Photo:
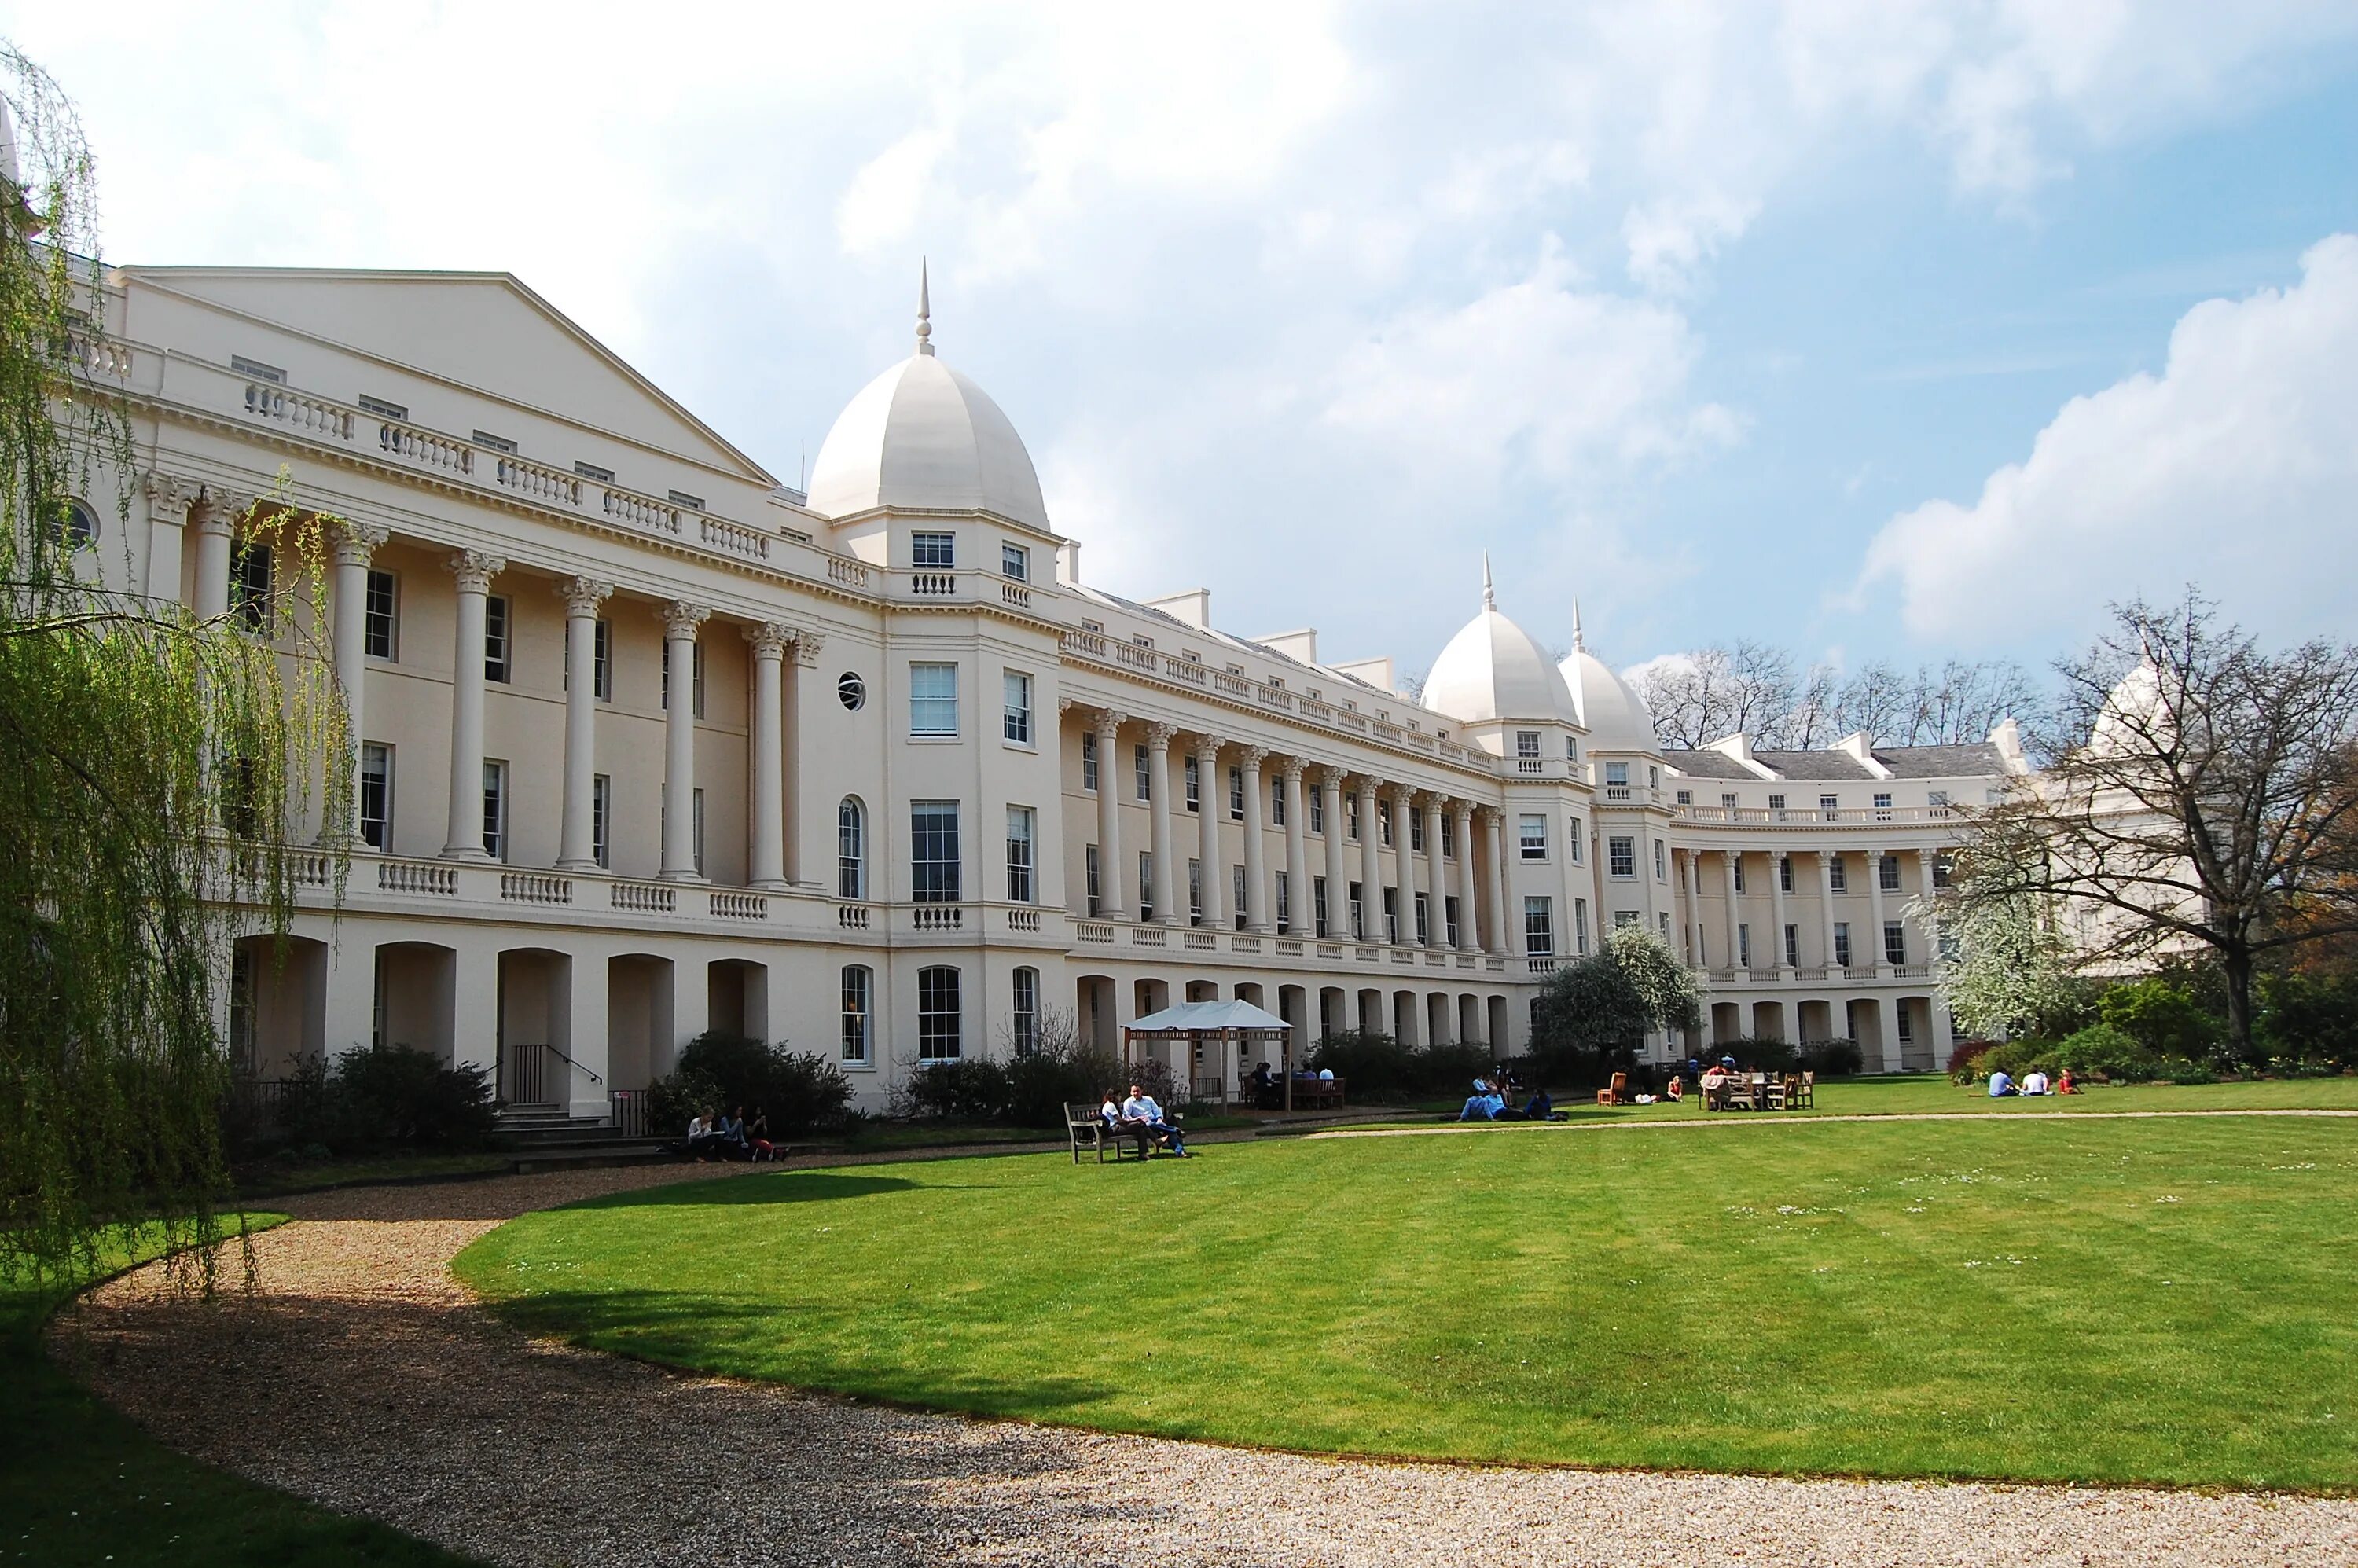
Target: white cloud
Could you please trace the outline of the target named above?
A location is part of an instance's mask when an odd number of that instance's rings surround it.
[[[2341,233],[2312,246],[2294,287],[2197,305],[2175,327],[2162,373],[2136,375],[2066,405],[2034,441],[2028,459],[1993,472],[1972,505],[1934,500],[1892,520],[1868,547],[1860,589],[1888,583],[1898,588],[1907,630],[1922,639],[1993,646],[2080,634],[2106,601],[2142,592],[2169,597],[2190,580],[2224,600],[2230,612],[2275,633],[2357,632],[2358,532],[2353,532],[2353,496],[2358,496],[2358,237]]]

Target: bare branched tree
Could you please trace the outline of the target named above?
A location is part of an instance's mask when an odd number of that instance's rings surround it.
[[[2030,736],[2043,770],[1999,804],[1974,813],[1976,838],[1961,860],[1961,896],[1978,901],[2036,900],[2074,936],[2088,968],[2118,969],[2171,951],[2215,954],[2226,982],[2231,1044],[2249,1055],[2255,963],[2267,954],[2358,934],[2358,648],[2319,641],[2266,655],[2239,628],[2220,625],[2214,606],[2191,590],[2177,604],[2157,608],[2139,600],[2115,609],[2111,629],[2082,656],[2058,664],[2060,688]]]
[[[1983,740],[2002,719],[2028,709],[2037,696],[2031,680],[2010,661],[1955,661],[1909,671],[1887,663],[1870,663],[1844,680],[1829,664],[1812,665],[1800,675],[1790,653],[1747,639],[1644,665],[1632,682],[1665,746],[1698,748],[1740,731],[1767,751],[1820,749],[1852,732],[1865,731],[1880,743],[1899,746],[1967,743]]]

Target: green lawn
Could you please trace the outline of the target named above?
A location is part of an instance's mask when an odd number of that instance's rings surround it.
[[[1773,1113],[1770,1118],[1970,1112],[2004,1115],[2098,1111],[2310,1108],[2358,1109],[2358,1076],[2192,1085],[2095,1085],[2078,1095],[1990,1099],[1983,1087],[1956,1086],[1945,1075],[1921,1074],[1822,1081],[1817,1085],[1814,1109]],[[1594,1088],[1560,1094],[1558,1108],[1575,1119],[1702,1119],[1706,1114],[1693,1091],[1682,1102],[1606,1108],[1594,1104]],[[1419,1102],[1430,1120],[1455,1120],[1463,1100]],[[1404,1123],[1395,1119],[1364,1125],[1395,1127]]]
[[[1671,1136],[1575,1131],[1276,1141],[1212,1147],[1197,1161],[1099,1166],[1038,1155],[763,1174],[635,1193],[512,1221],[460,1255],[459,1274],[525,1325],[639,1357],[899,1401],[1087,1425],[1303,1449],[1614,1465],[2358,1489],[2358,1316],[2349,1310],[2358,1238],[2358,1122],[2333,1119],[2048,1120],[2006,1116],[1961,1121],[1751,1124]]]
[[[175,1568],[337,1568],[348,1564],[462,1568],[474,1560],[454,1556],[376,1523],[349,1519],[176,1454],[81,1388],[41,1351],[38,1327],[70,1292],[0,1278],[0,1562],[38,1563],[52,1568],[104,1564],[171,1564]],[[122,1249],[108,1265],[116,1270],[156,1255],[151,1235]]]

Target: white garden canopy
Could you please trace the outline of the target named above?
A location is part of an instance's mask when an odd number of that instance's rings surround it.
[[[1242,1000],[1182,1002],[1140,1018],[1124,1029],[1124,1059],[1127,1065],[1131,1042],[1141,1035],[1166,1040],[1188,1039],[1192,1042],[1213,1040],[1238,1045],[1251,1038],[1276,1038],[1282,1044],[1287,1108],[1291,1109],[1293,1068],[1290,1037],[1293,1026],[1284,1020]],[[1224,1086],[1231,1079],[1229,1053],[1223,1049],[1220,1076]]]

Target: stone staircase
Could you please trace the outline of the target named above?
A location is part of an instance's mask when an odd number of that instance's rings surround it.
[[[507,1103],[494,1110],[493,1149],[513,1158],[517,1172],[633,1164],[665,1158],[658,1138],[629,1136],[600,1118],[574,1116],[555,1104]]]

